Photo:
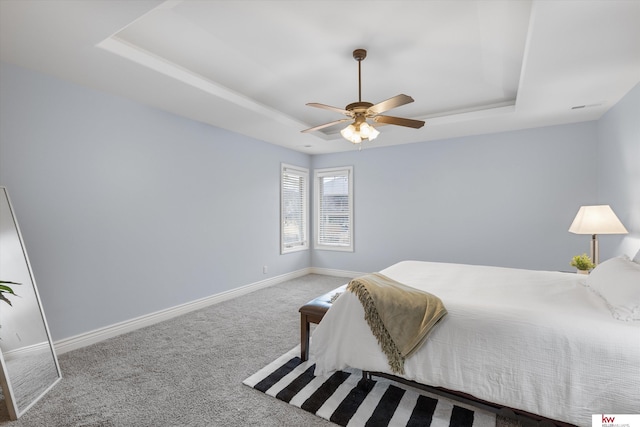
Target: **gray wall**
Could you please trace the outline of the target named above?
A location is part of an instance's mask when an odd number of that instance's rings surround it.
[[[569,262],[572,256],[589,250],[588,237],[571,235],[567,230],[581,203],[596,203],[596,159],[597,145],[596,122],[584,123],[412,144],[398,147],[372,149],[312,157],[313,167],[354,165],[355,225],[355,253],[315,251],[312,260],[314,266],[360,271],[375,271],[403,259],[455,262],[524,268],[570,270]]]
[[[633,89],[598,121],[598,199],[600,203],[610,205],[630,233],[626,235],[599,236],[601,254],[612,256],[622,254],[632,255],[640,249],[640,84]]]
[[[566,231],[581,204],[609,203],[631,232],[629,236],[601,236],[601,258],[640,249],[640,176],[638,171],[640,138],[637,115],[640,110],[640,89],[636,89],[599,121],[311,157],[251,139],[6,64],[0,64],[0,184],[8,188],[24,236],[54,339],[58,340],[309,266],[354,271],[376,271],[404,258],[528,268],[568,270],[571,255],[589,251],[588,236],[576,236]],[[279,181],[280,161],[307,167],[355,166],[355,253],[310,251],[279,255]],[[262,265],[269,265],[269,274],[262,275]]]
[[[279,255],[279,185],[280,161],[310,167],[309,156],[195,122],[3,63],[0,70],[0,184],[8,188],[23,234],[54,340],[61,339],[310,266],[310,252]],[[262,265],[269,266],[269,275],[262,274]]]

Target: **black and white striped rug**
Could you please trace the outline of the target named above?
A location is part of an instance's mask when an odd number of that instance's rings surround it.
[[[298,346],[280,357],[245,380],[244,384],[342,426],[453,426],[496,427],[495,415],[422,391],[384,379],[362,381],[361,371],[338,371],[328,377],[314,377],[314,363],[309,361],[302,362],[299,356],[300,351]]]

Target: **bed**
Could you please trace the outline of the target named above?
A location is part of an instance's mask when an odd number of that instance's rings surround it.
[[[417,261],[402,261],[379,272],[403,284],[437,295],[445,305],[448,313],[433,329],[422,346],[405,361],[402,378],[419,383],[469,395],[476,399],[536,414],[549,419],[581,426],[590,426],[592,413],[633,414],[640,412],[640,265],[624,257],[618,257],[600,264],[589,276],[571,273]],[[395,375],[365,320],[362,305],[352,292],[344,292],[334,302],[312,335],[310,354],[316,365],[316,374],[324,374],[349,367]]]

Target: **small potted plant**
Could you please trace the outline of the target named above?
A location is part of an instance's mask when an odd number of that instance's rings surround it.
[[[579,274],[588,274],[590,269],[591,271],[595,266],[590,257],[585,254],[577,255],[572,258],[570,265],[576,267]]]
[[[0,280],[0,300],[4,301],[10,305],[12,306],[12,304],[10,300],[4,295],[6,294],[11,294],[17,296],[13,290],[9,285],[20,285],[20,283],[13,282]]]

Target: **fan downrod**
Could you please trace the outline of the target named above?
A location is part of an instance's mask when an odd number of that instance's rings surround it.
[[[358,98],[360,104],[362,102],[361,77],[361,61],[365,59],[366,57],[367,51],[364,49],[357,49],[353,51],[353,55],[354,59],[358,62]],[[349,110],[348,106],[346,109]]]

